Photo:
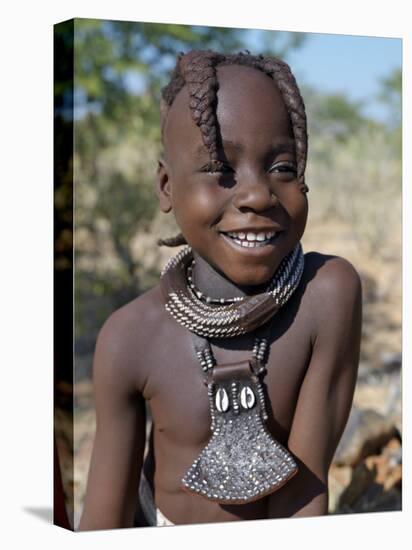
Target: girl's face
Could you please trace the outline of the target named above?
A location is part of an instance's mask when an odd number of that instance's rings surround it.
[[[217,114],[222,144],[219,150],[219,166],[211,166],[208,151],[204,145],[200,131],[193,120],[188,105],[189,98],[186,86],[179,92],[168,114],[164,131],[165,156],[159,171],[158,186],[161,208],[165,211],[173,210],[177,222],[189,245],[217,270],[239,286],[262,285],[271,278],[284,257],[301,238],[306,224],[308,205],[296,175],[295,145],[289,116],[279,91],[272,79],[263,73],[250,67],[231,65],[218,68],[218,80],[219,84]]]

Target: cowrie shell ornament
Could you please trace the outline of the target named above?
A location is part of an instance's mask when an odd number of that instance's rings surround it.
[[[242,388],[240,395],[240,401],[243,408],[247,410],[253,408],[254,404],[255,404],[256,400],[254,393],[250,387],[246,386]]]
[[[224,388],[220,388],[216,393],[215,404],[218,411],[222,413],[226,412],[229,408],[229,400],[228,395],[225,389]]]

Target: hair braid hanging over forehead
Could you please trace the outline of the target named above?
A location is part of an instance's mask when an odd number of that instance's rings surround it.
[[[306,165],[308,143],[307,132],[307,124],[305,106],[294,76],[291,71],[289,65],[279,59],[269,58],[263,58],[263,68],[264,72],[272,77],[278,87],[288,111],[290,117],[295,140],[297,171],[298,178],[303,182]]]
[[[218,82],[216,69],[220,66],[227,65],[244,65],[254,68],[263,72],[273,79],[281,94],[290,118],[295,141],[298,180],[303,184],[306,164],[308,143],[307,136],[307,125],[305,107],[298,86],[289,66],[283,61],[277,58],[260,55],[255,57],[248,52],[225,55],[209,50],[193,50],[185,54],[181,53],[178,58],[169,83],[163,88],[160,108],[161,112],[161,128],[163,133],[169,110],[176,96],[183,87],[187,86],[189,97],[189,105],[193,119],[200,130],[203,142],[209,152],[211,161],[217,161],[219,139],[218,124],[216,113]],[[158,245],[175,246],[185,244],[184,236],[180,234],[173,238],[158,241]]]
[[[216,107],[218,83],[216,72],[216,65],[225,57],[217,53],[210,51],[193,50],[187,54],[179,57],[176,66],[175,72],[178,76],[176,80],[172,77],[170,84],[163,89],[162,94],[163,99],[166,103],[166,115],[178,92],[186,84],[189,94],[189,105],[193,119],[200,129],[204,143],[210,154],[211,160],[217,160],[217,126]]]

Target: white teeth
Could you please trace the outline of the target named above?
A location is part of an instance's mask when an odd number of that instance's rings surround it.
[[[276,231],[264,232],[263,231],[258,233],[249,231],[250,232],[228,232],[227,235],[231,237],[237,245],[244,247],[255,247],[266,246],[273,237],[276,236]]]
[[[242,247],[248,248],[252,248],[265,246],[268,244],[268,240],[263,241],[253,241],[241,240],[234,238],[233,241],[238,245]]]
[[[265,232],[261,232],[257,233],[248,231],[250,232],[244,233],[246,232],[228,232],[228,235],[233,238],[241,240],[253,241],[257,240],[259,241],[263,241],[269,239],[271,239],[276,233],[275,231]]]

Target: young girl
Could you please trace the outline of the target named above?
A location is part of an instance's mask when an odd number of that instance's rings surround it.
[[[162,245],[188,244],[166,267],[158,285],[112,314],[99,333],[93,367],[97,426],[80,529],[98,529],[146,525],[185,524],[327,514],[328,506],[328,469],[350,412],[358,366],[361,322],[361,284],[355,269],[344,259],[315,252],[303,254],[300,244],[309,212],[304,177],[307,152],[306,118],[303,101],[288,65],[277,59],[247,54],[225,55],[210,51],[193,51],[179,56],[170,83],[163,89],[161,109],[164,152],[158,164],[157,189],[161,211],[173,213],[182,233],[175,238],[162,238]],[[150,408],[153,424],[147,461],[142,474],[145,439],[145,400]]]

